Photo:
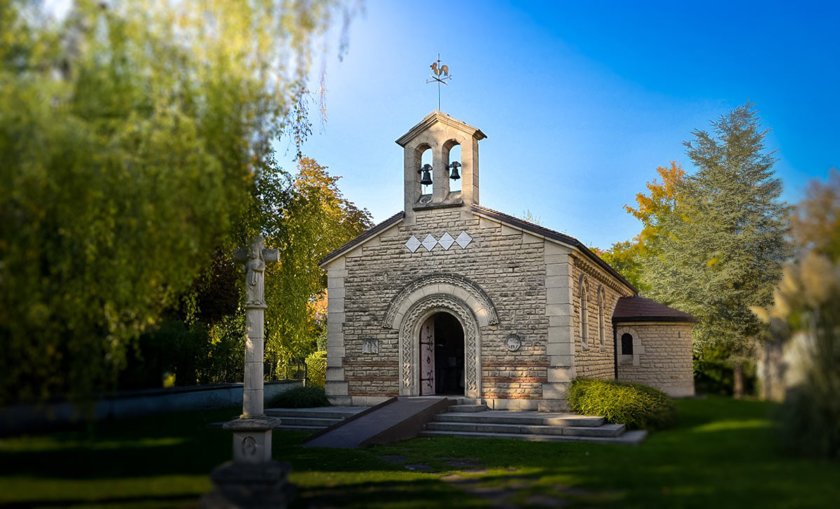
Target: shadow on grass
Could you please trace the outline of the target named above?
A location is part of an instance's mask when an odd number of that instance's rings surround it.
[[[191,493],[180,495],[158,495],[115,497],[106,497],[93,500],[86,498],[54,500],[47,499],[41,500],[34,499],[23,502],[13,502],[0,504],[5,509],[19,509],[37,507],[70,507],[75,506],[94,507],[98,506],[109,507],[120,507],[132,504],[144,505],[148,503],[159,504],[170,507],[176,505],[197,506],[197,496]]]
[[[429,508],[437,505],[441,507],[451,507],[452,499],[458,499],[458,507],[478,507],[486,505],[479,498],[472,496],[455,486],[450,485],[435,478],[423,479],[412,478],[401,481],[384,481],[349,483],[336,486],[298,487],[298,494],[291,507],[295,508],[312,507],[361,507],[384,506],[415,507]]]
[[[677,427],[652,434],[641,446],[464,439],[447,437],[418,439],[365,449],[304,448],[300,444],[306,433],[274,431],[274,459],[292,463],[292,481],[299,485],[296,507],[317,506],[484,506],[497,503],[470,490],[477,486],[513,492],[513,504],[528,506],[533,497],[553,497],[567,505],[639,507],[730,507],[777,506],[829,507],[840,497],[840,464],[785,457],[776,449],[773,422],[769,417],[774,406],[764,403],[711,397],[707,400],[680,400]],[[231,458],[231,433],[205,425],[234,417],[237,410],[229,410],[98,424],[93,430],[0,440],[0,485],[31,476],[36,489],[69,480],[96,490],[119,480],[159,475],[173,495],[152,496],[141,488],[127,488],[124,498],[120,490],[103,493],[106,501],[90,500],[62,486],[57,487],[60,504],[82,504],[172,506],[196,500],[202,484],[191,491],[173,478],[184,473],[203,481],[212,469]],[[457,472],[466,482],[450,482],[443,477]],[[407,465],[426,465],[428,472],[409,471]],[[28,499],[14,508],[39,504],[38,500]],[[32,489],[32,498],[46,498],[45,494]],[[397,463],[382,456],[405,458]]]

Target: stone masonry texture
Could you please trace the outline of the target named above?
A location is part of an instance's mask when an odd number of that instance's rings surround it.
[[[495,304],[500,324],[480,328],[481,347],[481,396],[485,399],[540,399],[548,365],[545,348],[548,319],[545,315],[545,265],[543,261],[544,240],[455,209],[435,209],[418,213],[414,225],[409,227],[402,223],[346,255],[346,278],[344,282],[345,321],[343,329],[345,353],[343,366],[350,396],[392,396],[398,394],[400,381],[397,330],[384,328],[382,322],[392,298],[404,287],[421,276],[439,273],[455,274],[466,277],[480,286]],[[465,250],[454,243],[447,251],[437,244],[430,253],[422,246],[412,253],[405,246],[406,241],[413,235],[422,241],[429,233],[439,240],[446,232],[456,238],[463,230],[473,238]],[[503,341],[512,332],[522,337],[522,347],[514,353],[508,350]],[[364,338],[373,338],[379,341],[379,354],[362,353]]]
[[[620,380],[640,383],[657,388],[674,397],[694,396],[691,323],[622,323],[615,329],[619,339],[625,332],[633,335],[634,355],[619,355],[618,372]]]

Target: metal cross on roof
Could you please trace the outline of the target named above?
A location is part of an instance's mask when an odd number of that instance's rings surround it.
[[[440,110],[440,84],[447,85],[446,81],[453,79],[449,74],[449,69],[447,65],[441,64],[440,55],[439,53],[438,55],[437,61],[429,66],[432,70],[431,79],[426,81],[427,84],[432,83],[437,83],[438,93],[438,110]]]

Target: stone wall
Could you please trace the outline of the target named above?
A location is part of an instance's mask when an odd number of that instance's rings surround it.
[[[674,397],[694,396],[691,323],[661,323],[621,323],[616,326],[616,336],[619,342],[623,334],[628,333],[633,336],[633,355],[618,355],[618,380],[636,382],[657,388]]]
[[[559,410],[565,406],[565,392],[574,376],[613,379],[615,372],[615,348],[611,317],[619,297],[633,293],[605,270],[569,248],[471,211],[456,207],[416,210],[413,225],[402,220],[329,264],[328,290],[329,294],[327,393],[335,403],[372,404],[393,396],[419,394],[412,381],[417,375],[418,356],[413,331],[407,330],[420,316],[408,316],[411,299],[434,298],[435,294],[450,295],[453,287],[443,283],[420,287],[417,282],[439,276],[463,278],[485,295],[495,321],[488,322],[485,311],[466,292],[460,295],[462,322],[469,318],[478,348],[473,378],[477,384],[476,395],[495,408]],[[587,346],[583,345],[581,284],[589,288],[586,308]],[[465,247],[453,242],[441,242],[445,234],[455,239],[464,231],[472,239]],[[521,342],[520,348],[509,349],[507,340],[514,334]],[[421,244],[430,235],[436,243],[430,252]],[[414,251],[406,247],[407,240],[417,238]],[[407,299],[405,290],[416,287]]]
[[[535,408],[547,376],[546,338],[548,326],[546,310],[544,243],[541,239],[457,208],[417,211],[413,226],[401,222],[333,262],[329,265],[328,370],[328,392],[334,401],[348,401],[341,396],[349,395],[354,403],[370,403],[400,394],[399,323],[390,328],[382,324],[392,300],[399,291],[420,277],[435,274],[450,274],[468,278],[487,293],[498,315],[498,324],[477,327],[480,344],[480,396],[497,408]],[[464,249],[454,242],[447,250],[438,243],[430,252],[422,245],[412,252],[404,246],[412,235],[422,242],[429,234],[439,241],[447,233],[454,238],[464,231],[473,239]],[[510,352],[505,339],[515,333],[521,340],[521,348]],[[334,295],[340,295],[340,303],[333,304]]]
[[[60,429],[68,425],[77,425],[89,419],[95,420],[132,418],[160,414],[231,407],[243,404],[243,383],[217,385],[177,387],[162,389],[149,389],[129,391],[122,391],[98,397],[91,402],[90,413],[80,405],[65,401],[55,402],[33,405],[13,405],[0,408],[0,435],[16,433],[28,433]],[[268,402],[281,393],[302,385],[301,381],[281,381],[279,382],[264,382],[264,399]]]
[[[629,289],[617,283],[614,277],[589,261],[573,256],[572,281],[572,320],[575,344],[575,376],[596,379],[615,379],[615,343],[612,328],[612,315],[620,297],[633,295]],[[584,341],[583,316],[586,312],[586,336]],[[585,288],[586,300],[585,309],[582,302],[582,288]]]

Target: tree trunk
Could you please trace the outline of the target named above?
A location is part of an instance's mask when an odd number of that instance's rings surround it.
[[[734,365],[733,378],[734,385],[733,390],[733,397],[736,399],[742,399],[744,395],[743,367],[743,361],[739,360],[736,360]]]

